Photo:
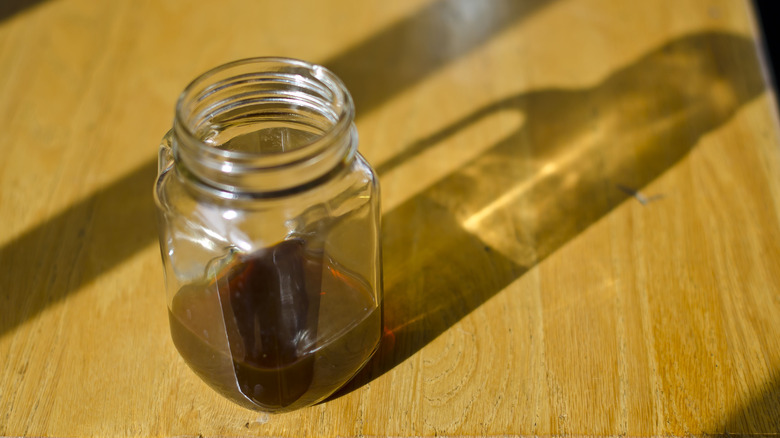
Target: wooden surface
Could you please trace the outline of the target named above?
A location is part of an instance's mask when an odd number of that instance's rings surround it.
[[[623,435],[780,434],[780,132],[773,94],[762,75],[750,2],[734,0],[560,0],[248,1],[188,2],[173,0],[3,0],[0,15],[0,436],[245,436]],[[200,72],[229,60],[260,55],[290,56],[325,64],[342,77],[356,98],[362,152],[382,175],[387,335],[376,358],[342,393],[317,406],[274,417],[242,409],[215,394],[187,368],[170,341],[151,196],[157,144],[171,123],[177,93]]]

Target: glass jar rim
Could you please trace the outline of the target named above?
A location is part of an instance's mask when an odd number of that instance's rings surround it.
[[[323,66],[298,59],[285,57],[253,57],[236,60],[217,66],[199,75],[187,85],[177,99],[174,121],[179,128],[176,134],[185,136],[187,143],[210,155],[216,155],[228,160],[234,159],[243,160],[268,158],[275,162],[283,156],[290,158],[280,165],[288,164],[308,159],[328,144],[332,143],[349,131],[354,119],[354,102],[345,85],[337,75]],[[306,144],[302,145],[291,151],[283,151],[268,153],[261,153],[229,150],[216,148],[199,137],[185,121],[185,105],[193,98],[199,98],[198,87],[205,85],[206,87],[217,85],[207,83],[216,76],[249,65],[258,66],[251,72],[258,73],[272,72],[271,66],[302,69],[309,72],[310,76],[318,80],[332,95],[334,104],[339,110],[336,122],[320,135]],[[228,78],[237,78],[242,75],[238,74]]]

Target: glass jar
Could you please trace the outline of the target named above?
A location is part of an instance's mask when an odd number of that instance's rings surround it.
[[[155,191],[172,339],[183,359],[212,388],[245,407],[272,412],[291,410],[321,401],[346,383],[370,358],[380,341],[382,318],[379,188],[374,172],[359,153],[352,98],[340,80],[327,69],[298,60],[278,58],[256,58],[225,64],[202,75],[185,88],[177,103],[173,128],[163,139],[159,154],[159,171]]]

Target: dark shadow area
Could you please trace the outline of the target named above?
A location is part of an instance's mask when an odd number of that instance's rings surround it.
[[[760,393],[756,394],[749,402],[738,411],[731,414],[726,423],[724,436],[747,435],[769,435],[776,436],[780,435],[780,370],[775,370],[774,378],[765,384]]]
[[[0,298],[0,336],[98,277],[153,242],[156,237],[154,203],[151,193],[157,170],[157,163],[150,161],[47,221],[11,241],[0,249],[0,264],[5,272],[0,279],[2,294]]]
[[[5,272],[0,280],[0,336],[102,275],[156,240],[156,235],[152,187],[156,172],[156,162],[152,159],[111,184],[9,242],[0,249],[0,263]],[[446,64],[487,42],[497,32],[519,21],[533,11],[554,0],[499,0],[478,5],[470,0],[439,0],[383,30],[324,64],[336,70],[348,85],[358,105],[358,114],[365,114]],[[33,1],[5,0],[0,7],[6,17],[38,2]],[[79,248],[73,252],[64,252],[66,248]],[[25,274],[38,271],[39,275]]]
[[[26,9],[34,6],[44,2],[46,0],[2,0],[0,3],[0,22]]]
[[[780,71],[780,31],[773,21],[777,21],[777,13],[771,13],[777,5],[777,1],[767,0],[753,0],[754,11],[759,25],[759,30],[762,36],[761,43],[766,58],[768,63],[768,68],[770,76],[774,89],[777,90],[777,76]]]
[[[512,96],[481,109],[440,132],[407,148],[402,154],[378,167],[385,173],[472,124],[499,111],[518,111],[526,116],[522,126],[482,154],[383,216],[383,237],[385,264],[385,336],[379,350],[365,369],[338,395],[350,392],[397,366],[498,292],[684,158],[703,136],[728,121],[740,107],[765,90],[753,41],[736,35],[712,32],[691,35],[670,42],[615,72],[594,87],[585,89],[546,89]]]

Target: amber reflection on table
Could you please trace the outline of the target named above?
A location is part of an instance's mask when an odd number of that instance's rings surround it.
[[[629,2],[614,0],[458,0],[257,2],[233,0],[211,5],[169,1],[10,0],[0,5],[0,213],[0,436],[244,436],[625,435],[780,434],[780,139],[774,93],[763,75],[752,11],[748,1],[704,0]],[[363,372],[333,398],[313,407],[271,417],[237,407],[214,393],[188,369],[170,342],[151,197],[157,143],[169,126],[176,97],[190,78],[228,60],[259,55],[292,56],[326,64],[342,77],[356,98],[362,153],[374,164],[382,180],[385,271],[385,334],[381,349]]]

